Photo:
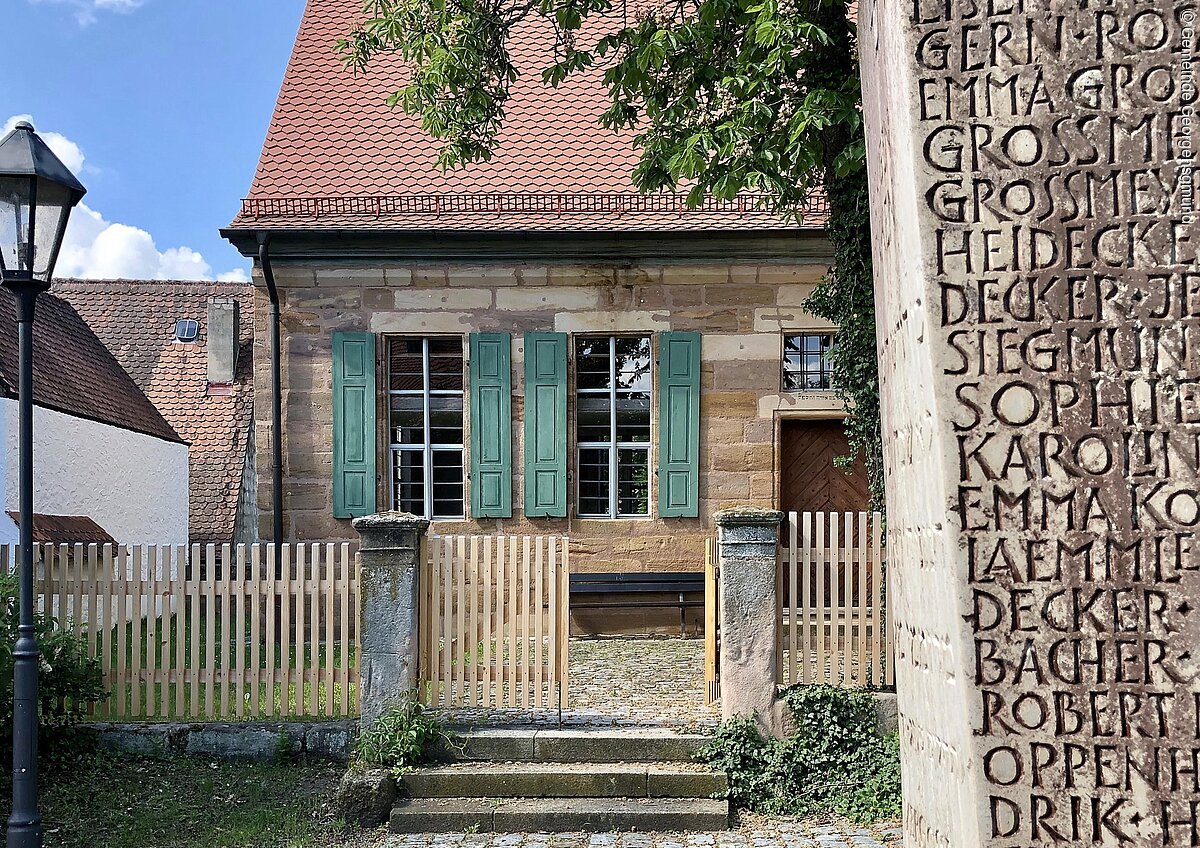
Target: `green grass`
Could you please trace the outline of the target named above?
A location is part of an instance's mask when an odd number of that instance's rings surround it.
[[[42,803],[46,848],[251,848],[285,846],[303,848],[339,844],[342,828],[326,808],[340,773],[329,767],[219,763],[198,759],[184,759],[167,762],[128,760],[103,757],[93,762],[71,768],[68,773],[53,775],[43,782]],[[7,820],[9,797],[5,792],[3,815]]]

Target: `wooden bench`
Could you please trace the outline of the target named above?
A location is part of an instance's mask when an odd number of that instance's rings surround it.
[[[703,595],[705,589],[704,572],[633,572],[611,573],[574,573],[570,574],[571,610],[644,607],[651,608],[668,608],[679,607],[681,634],[686,634],[685,609],[704,606]],[[574,599],[579,595],[645,595],[650,594],[677,594],[677,600],[641,601],[619,599],[578,603]],[[687,594],[701,594],[700,599],[687,599]]]

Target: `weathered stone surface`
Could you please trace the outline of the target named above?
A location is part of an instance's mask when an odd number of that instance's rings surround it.
[[[306,758],[310,760],[326,760],[338,762],[345,762],[354,743],[356,724],[347,721],[312,723],[305,727],[304,748]]]
[[[94,727],[98,735],[99,746],[104,749],[127,755],[152,759],[168,759],[185,749],[188,725],[163,723],[149,724],[109,723],[96,723]]]
[[[518,272],[516,268],[509,266],[489,265],[472,266],[450,266],[447,272],[447,280],[450,286],[488,287],[497,286],[514,286],[518,284]]]
[[[600,290],[593,288],[559,286],[541,286],[529,290],[515,289],[497,291],[495,303],[497,309],[521,311],[533,311],[554,308],[565,310],[580,310],[595,309],[600,306]]]
[[[574,333],[587,332],[620,332],[665,330],[670,328],[670,313],[666,311],[593,311],[576,313],[564,312],[555,316],[554,327],[556,332]]]
[[[464,766],[445,766],[418,770],[404,776],[401,791],[414,798],[500,797],[647,797],[647,768],[625,765],[569,764],[492,763]]]
[[[494,296],[492,289],[475,288],[434,289],[430,288],[411,288],[393,293],[394,301],[393,308],[403,310],[416,310],[445,309],[458,312],[471,309],[487,309],[493,305]]]
[[[169,722],[135,723],[102,722],[87,725],[96,732],[100,747],[123,755],[160,759],[168,759],[185,755],[203,756],[216,759],[268,762],[297,757],[314,760],[346,761],[355,735],[356,719],[320,722],[247,722],[185,724]]]
[[[707,737],[652,728],[633,732],[627,729],[611,730],[600,728],[581,729],[555,729],[539,730],[534,737],[534,759],[543,762],[669,762],[692,761]]]
[[[880,735],[886,736],[899,730],[899,722],[898,703],[895,693],[880,692],[875,694],[877,713],[877,729]]]
[[[383,268],[356,267],[350,268],[333,268],[317,267],[316,272],[316,285],[320,287],[343,287],[347,285],[360,286],[377,286],[384,285],[386,280]]]
[[[809,314],[800,305],[791,307],[767,307],[755,309],[753,313],[753,327],[756,332],[769,332],[782,333],[800,327],[809,332],[832,331],[836,329],[832,323]]]
[[[704,359],[725,360],[770,360],[778,362],[782,355],[782,342],[778,335],[770,333],[758,333],[754,334],[714,336],[703,350]]]
[[[389,830],[393,833],[481,833],[492,832],[494,828],[494,812],[497,802],[489,799],[422,799],[406,800],[392,809],[389,820]]]
[[[297,757],[303,752],[303,731],[293,724],[258,724],[250,725],[213,723],[189,726],[184,750],[188,755],[230,760],[242,760],[259,762],[278,761],[288,761]]]
[[[470,325],[471,314],[459,311],[413,312],[405,312],[384,312],[374,313],[370,320],[370,331],[380,333],[465,333]]]
[[[418,571],[422,553],[422,541],[430,521],[407,513],[387,512],[355,519],[353,523],[362,538],[360,550],[360,578],[361,612],[359,635],[359,689],[361,726],[367,728],[391,705],[411,696],[417,689],[418,597]]]
[[[663,267],[662,276],[662,282],[666,285],[694,285],[698,284],[721,285],[729,282],[729,267],[724,265],[681,265],[667,265]]]
[[[336,814],[343,818],[347,826],[364,829],[377,828],[388,821],[397,794],[395,781],[390,771],[386,769],[363,770],[351,769],[343,776],[333,799],[333,807]]]
[[[888,528],[908,846],[1152,846],[1200,844],[1197,728],[1200,724],[1200,561],[1197,557],[1200,407],[1195,389],[1196,255],[1193,193],[1195,4],[1148,0],[959,3],[877,0],[862,4],[861,35],[888,489]]]
[[[704,291],[705,303],[718,306],[740,306],[752,308],[757,306],[774,305],[775,290],[772,286],[758,285],[739,285],[731,283],[722,285],[707,285]]]
[[[777,735],[783,735],[783,707],[776,697],[778,590],[776,576],[778,528],[783,516],[779,511],[754,507],[740,507],[718,511],[714,517],[718,527],[718,553],[721,576],[719,583],[719,602],[722,637],[720,641],[720,663],[722,682],[722,714],[724,718],[743,717],[754,719],[764,731]]]

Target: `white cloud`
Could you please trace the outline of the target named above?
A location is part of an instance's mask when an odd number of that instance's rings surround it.
[[[72,213],[56,269],[56,276],[63,278],[193,280],[249,281],[245,268],[235,268],[217,274],[200,253],[185,245],[160,251],[150,233],[140,228],[106,220],[101,213],[82,203]],[[85,155],[78,145],[60,133],[38,132],[56,155],[76,174],[85,168]],[[16,115],[7,120],[0,131],[0,137],[7,134],[19,120],[33,122],[30,115]],[[118,5],[124,0],[96,0]]]
[[[65,6],[73,10],[77,21],[82,26],[87,26],[97,21],[97,13],[104,12],[131,13],[143,5],[146,0],[30,0],[34,3],[48,3]]]

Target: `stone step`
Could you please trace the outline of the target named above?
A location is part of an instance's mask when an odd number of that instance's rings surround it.
[[[531,833],[633,831],[704,831],[725,830],[729,825],[728,802],[709,799],[547,798],[493,799],[471,798],[418,798],[402,802],[393,808],[390,819],[390,830],[395,833],[439,833],[464,832]]]
[[[703,798],[723,794],[728,787],[724,773],[685,763],[527,763],[464,763],[415,771],[404,776],[401,791],[412,798],[455,798],[476,797],[499,798]]]
[[[449,761],[462,760],[504,762],[613,763],[618,762],[692,762],[709,738],[701,734],[686,734],[663,728],[613,728],[545,729],[526,727],[451,728],[455,736],[455,744],[441,746],[436,758]]]

